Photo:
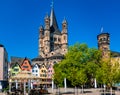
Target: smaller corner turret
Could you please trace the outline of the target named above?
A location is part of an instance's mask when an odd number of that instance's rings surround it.
[[[48,13],[45,17],[45,30],[50,30],[50,19],[48,15]]]
[[[66,54],[68,46],[68,38],[67,25],[67,20],[65,18],[62,23],[62,50],[64,53],[65,54]]]
[[[44,34],[44,29],[42,25],[41,25],[39,29],[40,35],[39,37],[42,39]]]
[[[67,20],[65,18],[62,23],[62,33],[67,33]]]
[[[62,23],[62,29],[67,29],[67,22],[65,18]]]

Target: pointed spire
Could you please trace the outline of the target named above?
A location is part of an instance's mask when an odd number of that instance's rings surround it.
[[[58,29],[58,26],[55,14],[54,13],[54,9],[52,7],[50,17],[50,26],[52,26],[56,29]]]
[[[43,28],[42,24],[39,28],[40,32],[42,32],[44,28]]]
[[[49,18],[49,16],[47,12],[45,18],[45,19]]]
[[[55,28],[53,29],[58,29],[58,26],[56,18],[54,11],[54,1],[52,0],[51,4],[51,8],[50,21],[50,26],[53,26]]]
[[[62,23],[66,23],[67,25],[67,21],[65,17],[64,18],[62,22]]]

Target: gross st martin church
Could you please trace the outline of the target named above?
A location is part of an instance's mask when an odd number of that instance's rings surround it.
[[[38,51],[39,51],[38,54],[39,54],[37,58],[32,59],[32,64],[36,64],[36,63],[40,65],[43,64],[48,68],[51,66],[52,66],[52,69],[54,64],[60,62],[63,58],[67,51],[68,45],[68,38],[67,23],[66,19],[63,20],[62,24],[62,28],[61,32],[58,26],[58,25],[54,11],[54,10],[55,9],[51,8],[50,16],[48,15],[45,16],[44,20],[45,26],[40,26],[39,31],[39,38],[38,43],[39,41],[38,48],[39,46]],[[50,74],[52,75],[48,75],[48,76],[52,76],[53,73]],[[55,72],[53,70],[53,68],[51,72]]]

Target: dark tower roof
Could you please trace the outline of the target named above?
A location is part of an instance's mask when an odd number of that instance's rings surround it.
[[[60,33],[57,22],[56,18],[53,7],[51,10],[50,19],[50,26],[51,32],[55,33],[56,34],[60,34]]]
[[[102,33],[98,35],[97,38],[100,36],[110,36],[110,34],[108,33]]]
[[[50,26],[52,26],[57,29],[58,27],[58,26],[56,18],[53,7],[51,10],[50,19]]]

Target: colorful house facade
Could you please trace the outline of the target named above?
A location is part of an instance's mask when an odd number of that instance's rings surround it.
[[[31,71],[32,69],[31,63],[30,63],[29,59],[25,58],[22,63],[21,66],[21,68],[22,70]]]
[[[16,64],[11,64],[10,71],[10,76],[12,76],[16,75],[21,71],[21,67],[19,63],[14,63]]]
[[[32,65],[32,74],[36,76],[40,77],[40,65],[36,63],[37,64]]]

